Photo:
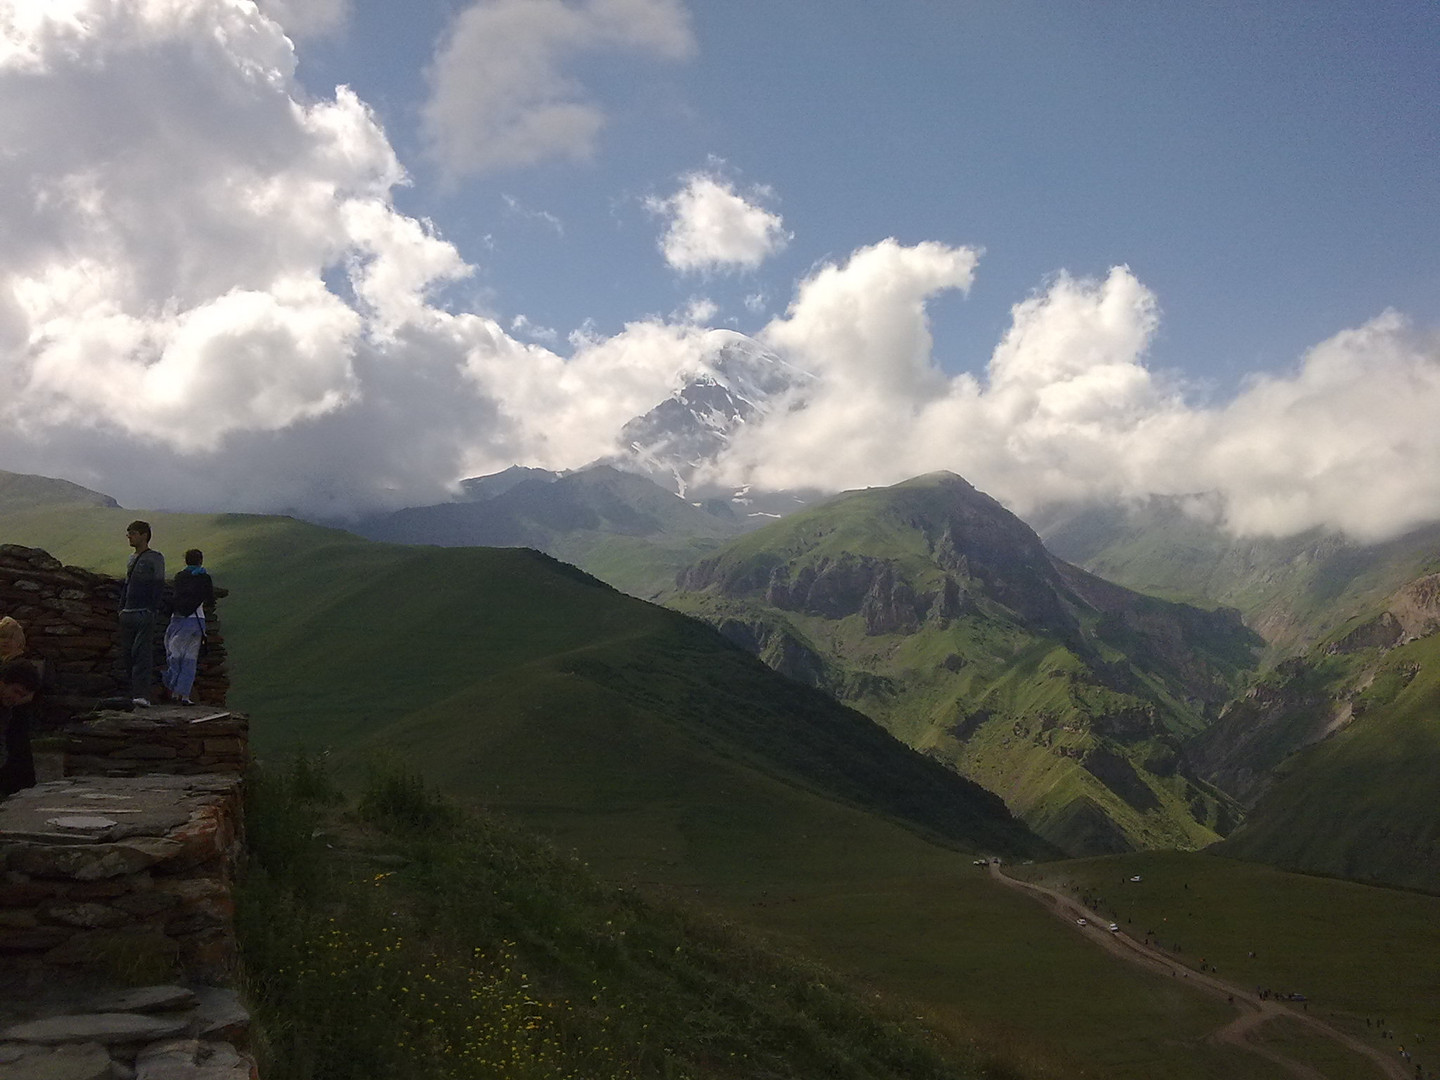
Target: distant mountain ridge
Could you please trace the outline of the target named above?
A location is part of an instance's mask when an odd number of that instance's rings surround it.
[[[37,509],[41,507],[74,505],[116,508],[120,504],[111,497],[66,480],[12,472],[0,471],[0,513]]]
[[[568,473],[516,467],[497,474],[463,481],[463,499],[367,517],[346,526],[352,531],[373,540],[450,547],[480,546],[533,548],[580,566],[633,595],[648,596],[672,579],[677,569],[719,542],[740,533],[746,526],[725,501],[697,506],[665,490],[647,478],[609,466],[601,465]]]
[[[1319,528],[1289,537],[1235,537],[1186,509],[1185,500],[1157,498],[1132,506],[1093,506],[1066,510],[1053,508],[1037,519],[1037,531],[1054,553],[1106,579],[1143,592],[1201,604],[1221,604],[1238,609],[1251,627],[1267,639],[1271,661],[1302,653],[1354,613],[1377,604],[1440,558],[1440,523],[1432,523],[1385,542],[1365,545]]]
[[[649,596],[670,583],[673,573],[703,551],[707,541],[723,539],[773,520],[821,497],[816,491],[774,492],[697,485],[695,480],[725,452],[734,433],[746,424],[758,421],[814,379],[755,341],[734,331],[712,330],[695,370],[681,374],[681,384],[667,399],[627,422],[617,434],[617,450],[579,469],[558,472],[516,465],[497,473],[461,480],[459,496],[449,502],[365,516],[345,526],[362,536],[391,542],[455,546],[478,545],[532,547],[576,564],[634,595]]]
[[[958,476],[940,472],[888,488],[851,492],[736,539],[682,572],[667,602],[705,618],[781,671],[853,703],[906,741],[996,790],[1043,836],[1075,853],[1167,844],[1186,847],[1209,843],[1234,820],[1228,802],[1181,773],[1179,747],[1185,737],[1201,729],[1237,687],[1259,643],[1234,613],[1205,611],[1136,594],[1053,558],[1027,525]]]

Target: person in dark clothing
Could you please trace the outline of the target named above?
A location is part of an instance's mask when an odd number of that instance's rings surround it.
[[[213,605],[215,597],[212,579],[203,566],[203,553],[197,549],[189,549],[185,554],[186,565],[174,578],[172,613],[164,638],[167,662],[163,678],[164,693],[169,698],[187,705],[193,704],[191,697],[200,648],[205,636],[205,605]]]
[[[11,659],[0,665],[0,799],[23,789],[34,786],[36,779],[26,707],[33,701],[40,688],[41,682],[38,670],[28,661]]]
[[[161,603],[165,578],[164,556],[149,546],[153,534],[148,522],[136,520],[127,527],[127,541],[134,551],[128,562],[120,599],[120,661],[129,679],[133,705],[148,708],[154,669],[153,651],[156,615]]]

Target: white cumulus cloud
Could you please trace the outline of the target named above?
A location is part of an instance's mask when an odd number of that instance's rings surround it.
[[[1380,540],[1440,517],[1440,339],[1440,331],[1418,329],[1397,312],[1386,311],[1361,327],[1345,330],[1310,350],[1291,374],[1256,378],[1234,401],[1197,417],[1194,462],[1171,460],[1169,486],[1178,492],[1193,467],[1192,485],[1219,491],[1225,497],[1222,521],[1235,533],[1285,535],[1318,526],[1341,530],[1362,541]]]
[[[458,476],[522,461],[561,465],[608,448],[586,417],[617,424],[665,395],[672,376],[642,343],[640,329],[580,350],[572,365],[543,348],[518,343],[489,318],[445,312],[432,294],[472,270],[431,225],[397,212],[390,194],[406,177],[373,113],[347,88],[318,101],[295,86],[293,44],[280,25],[248,4],[219,0],[76,1],[63,9],[0,1],[0,91],[5,152],[0,158],[0,231],[8,240],[0,255],[0,467],[76,477],[133,505],[251,509],[297,508],[320,513],[439,498]],[[559,434],[533,412],[555,401],[558,390],[578,400],[555,411],[573,421]],[[597,4],[593,16],[621,19],[628,6]],[[578,390],[584,372],[595,373],[588,394]]]
[[[672,59],[686,58],[695,48],[687,13],[678,0],[483,0],[459,14],[428,70],[431,94],[423,110],[423,127],[431,155],[452,178],[528,165],[554,157],[589,158],[605,121],[605,111],[567,71],[569,63],[584,54],[637,52]]]
[[[343,28],[349,18],[351,7],[350,0],[256,0],[260,10],[285,28],[287,35],[302,39],[318,37],[333,33]]]
[[[768,257],[784,249],[792,237],[784,230],[782,217],[736,192],[730,183],[711,173],[697,172],[685,176],[682,188],[669,198],[649,198],[646,207],[667,220],[667,228],[660,241],[660,248],[669,266],[684,272],[757,267]],[[768,193],[762,189],[751,193],[753,198],[763,197]]]

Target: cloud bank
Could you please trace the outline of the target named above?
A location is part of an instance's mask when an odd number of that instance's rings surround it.
[[[0,225],[0,464],[9,469],[71,476],[133,505],[305,510],[316,515],[441,498],[455,478],[522,460],[561,466],[600,455],[624,421],[662,397],[695,329],[638,325],[605,342],[583,342],[570,359],[513,339],[491,319],[436,307],[433,292],[472,270],[429,224],[396,212],[390,194],[406,177],[373,113],[343,86],[330,100],[311,101],[294,82],[294,47],[280,26],[249,5],[218,0],[143,0],[119,6],[97,1],[57,9],[0,2],[0,95],[4,101]],[[591,11],[618,20],[635,5],[614,4]]]
[[[778,410],[764,425],[743,430],[714,478],[763,486],[835,488],[890,484],[927,471],[957,471],[1023,515],[1050,504],[1203,495],[1220,525],[1237,534],[1287,535],[1315,527],[1340,530],[1361,541],[1379,541],[1440,516],[1440,335],[1389,311],[1312,348],[1289,374],[1256,377],[1231,401],[1211,406],[1188,403],[1183,386],[1148,367],[1148,350],[1161,320],[1157,298],[1124,266],[1100,280],[1063,275],[1012,308],[1012,324],[991,357],[984,377],[944,375],[932,357],[924,304],[940,291],[967,287],[976,253],[932,244],[906,248],[888,241],[856,253],[844,266],[825,266],[800,286],[795,303],[761,332],[760,338],[821,377],[801,409]]]
[[[441,293],[474,270],[433,225],[398,212],[391,195],[408,177],[370,108],[345,87],[319,100],[296,85],[293,39],[263,9],[230,0],[78,0],[62,7],[0,0],[0,236],[0,468],[69,478],[138,508],[296,510],[315,516],[438,501],[458,479],[518,463],[573,468],[611,451],[622,424],[666,398],[678,374],[701,365],[712,304],[701,296],[670,317],[639,319],[609,337],[581,328],[561,356],[557,334],[514,313],[506,323],[442,305]],[[1125,266],[1096,279],[1059,274],[1013,306],[1010,325],[982,371],[950,376],[937,364],[926,309],[935,296],[971,287],[981,255],[972,247],[884,240],[812,270],[758,337],[818,377],[802,408],[778,409],[736,438],[718,476],[772,486],[857,487],[949,468],[1025,513],[1052,502],[1203,494],[1232,531],[1282,534],[1322,525],[1374,541],[1440,515],[1440,335],[1389,311],[1314,346],[1287,372],[1254,378],[1230,401],[1206,402],[1154,365],[1150,352],[1162,317],[1157,297]],[[690,41],[678,7],[653,0],[568,3],[484,3],[466,15],[530,48],[556,89],[507,97],[510,118],[574,98],[557,65],[583,44],[603,39],[678,54]],[[751,265],[781,243],[780,219],[708,174],[695,174],[664,204],[679,269]],[[450,49],[474,32],[458,26]]]

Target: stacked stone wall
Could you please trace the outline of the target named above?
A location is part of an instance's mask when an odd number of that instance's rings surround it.
[[[0,615],[10,615],[21,623],[27,634],[27,658],[44,661],[46,690],[41,705],[44,725],[52,727],[93,708],[99,698],[130,695],[118,666],[118,579],[62,563],[41,549],[5,544],[0,546]],[[224,705],[229,689],[226,648],[214,607],[207,609],[207,650],[199,662],[193,697],[210,705]],[[155,632],[155,680],[157,687],[164,662],[162,617]]]
[[[150,775],[137,778],[70,777],[26,789],[0,803],[0,954],[17,964],[176,971],[200,978],[223,979],[234,962],[233,887],[241,853],[240,777],[211,775],[189,777]]]
[[[0,613],[18,618],[27,632],[27,657],[44,662],[45,720],[64,731],[64,775],[0,799],[0,1076],[8,1080],[258,1080],[254,1058],[247,1052],[249,1016],[231,988],[235,972],[234,885],[243,863],[242,775],[248,759],[248,720],[221,708],[229,685],[213,611],[207,612],[211,649],[201,664],[194,696],[210,704],[127,711],[96,711],[98,699],[129,696],[118,670],[118,579],[63,565],[41,550],[3,544],[0,548]],[[157,668],[164,661],[157,634]]]
[[[248,765],[248,718],[242,714],[198,708],[161,707],[129,713],[105,711],[67,725],[64,732],[65,775],[92,776],[140,776],[156,773],[191,775],[206,773],[242,774]]]

